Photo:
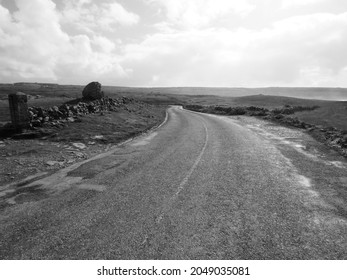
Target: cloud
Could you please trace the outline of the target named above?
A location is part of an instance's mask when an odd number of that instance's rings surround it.
[[[290,85],[325,84],[328,80],[332,81],[346,71],[347,63],[347,56],[341,56],[347,46],[347,12],[339,15],[325,13],[305,16],[298,16],[275,22],[271,27],[260,30],[261,31],[243,28],[232,30],[220,28],[213,28],[197,30],[187,30],[150,35],[140,44],[135,44],[127,46],[125,55],[122,60],[122,65],[134,69],[133,75],[138,82],[163,86],[175,85],[179,86],[190,85],[215,86],[247,86]]]
[[[29,80],[33,81],[44,80],[57,81],[65,83],[79,81],[83,83],[95,79],[106,79],[110,82],[117,78],[127,76],[127,72],[119,65],[119,57],[115,52],[118,45],[105,36],[98,34],[80,34],[72,35],[65,32],[61,25],[62,14],[58,11],[54,2],[50,0],[16,0],[17,10],[12,13],[0,4],[0,79],[4,81],[14,81]],[[85,0],[79,3],[83,5],[90,2]],[[110,12],[115,13],[115,9]]]
[[[0,27],[6,26],[11,20],[11,16],[8,10],[6,9],[2,6],[1,5],[1,1],[0,3]]]
[[[10,15],[9,11],[2,6],[0,10],[7,15],[5,20],[0,26],[2,35],[0,52],[1,52],[0,64],[1,70],[0,74],[18,77],[28,78],[37,76],[50,78],[54,78],[53,68],[56,59],[61,51],[70,38],[60,30],[58,22],[58,16],[55,11],[55,6],[53,2],[41,0],[28,1],[22,0],[17,0],[18,11]]]
[[[267,0],[257,4],[258,10],[252,5],[253,1],[203,0],[142,0],[149,5],[141,6],[141,24],[136,24],[140,20],[139,16],[127,10],[116,1],[106,0],[68,0],[64,1],[52,0],[16,0],[16,9],[0,1],[0,78],[3,82],[26,81],[56,81],[60,83],[84,84],[92,80],[98,80],[105,84],[120,84],[132,86],[265,86],[274,85],[281,86],[315,85],[346,86],[347,68],[347,56],[343,56],[347,46],[347,12],[338,14],[337,5],[332,12],[317,13],[293,16],[297,11],[282,11],[270,18],[263,15],[267,3],[275,4],[274,0]],[[127,7],[135,7],[136,2],[128,1]],[[153,16],[153,9],[161,9],[160,14]],[[283,15],[288,18],[279,20]]]
[[[96,4],[90,0],[70,0],[65,2],[65,6],[62,15],[63,22],[74,26],[80,30],[92,32],[99,32],[102,30],[112,31],[114,27],[121,26],[130,26],[138,23],[140,19],[138,15],[128,11],[121,5],[116,2],[99,2]]]
[[[224,0],[192,0],[188,1],[184,0],[146,0],[150,3],[155,4],[161,9],[164,9],[169,24],[187,28],[191,28],[206,27],[212,22],[231,15],[243,16],[247,15],[254,10],[255,6],[246,1]]]
[[[99,36],[91,38],[85,35],[79,35],[71,38],[69,47],[66,52],[57,63],[55,72],[59,80],[62,79],[66,82],[70,83],[74,83],[74,81],[78,81],[85,83],[91,80],[100,80],[100,82],[109,83],[113,83],[115,79],[124,78],[127,76],[127,72],[121,66],[119,62],[119,58],[113,51],[116,45],[107,39],[107,38]]]
[[[282,5],[281,5],[283,9],[286,9],[294,7],[309,5],[320,3],[326,1],[324,0],[282,0]]]

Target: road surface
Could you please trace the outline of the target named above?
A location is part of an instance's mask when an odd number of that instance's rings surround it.
[[[9,205],[0,209],[0,259],[347,259],[347,163],[302,132],[269,124],[263,121],[245,117],[225,117],[199,114],[176,107],[170,107],[167,120],[159,129],[120,146],[107,153],[60,171],[50,176],[33,179],[16,186],[7,186],[0,188],[0,199],[5,199]]]

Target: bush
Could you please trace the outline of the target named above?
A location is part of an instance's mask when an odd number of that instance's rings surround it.
[[[242,115],[246,114],[246,110],[242,107],[228,107],[226,113],[229,115]]]
[[[196,105],[194,104],[192,105],[185,105],[184,107],[189,110],[198,111],[200,112],[201,111],[204,109],[204,106],[200,105]]]
[[[311,111],[316,109],[320,107],[318,106],[294,106],[286,105],[282,108],[276,108],[272,110],[272,113],[276,115],[279,114],[288,115],[296,113],[294,112],[307,111]]]

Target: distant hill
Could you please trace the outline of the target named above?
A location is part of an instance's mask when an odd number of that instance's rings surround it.
[[[149,94],[168,94],[191,95],[215,95],[229,97],[249,96],[263,94],[263,95],[282,96],[309,99],[334,100],[339,101],[347,101],[347,88],[327,88],[305,87],[279,87],[257,88],[224,88],[202,87],[159,87],[149,88],[127,87],[104,86],[107,89],[119,93],[136,93],[141,92]]]
[[[132,87],[110,86],[103,85],[103,89],[107,94],[107,92],[115,94],[128,94],[132,95],[145,94],[149,96],[158,96],[158,94],[201,96],[215,96],[230,97],[253,96],[259,95],[282,96],[306,99],[315,99],[337,101],[347,101],[347,88],[329,88],[307,87],[277,87],[255,88],[237,88],[215,87],[138,87]],[[82,91],[84,86],[78,85],[63,85],[44,83],[17,83],[13,84],[0,84],[0,95],[4,95],[11,92],[20,91],[30,94],[37,94],[45,96],[59,96],[63,95],[72,96],[78,96]]]
[[[325,104],[336,103],[336,100],[328,100],[316,99],[300,98],[284,96],[264,95],[260,94],[260,95],[245,96],[232,98],[233,102],[237,105],[248,106],[257,106],[261,107],[270,108],[280,107],[285,105],[298,106],[311,106],[315,105],[319,106]]]

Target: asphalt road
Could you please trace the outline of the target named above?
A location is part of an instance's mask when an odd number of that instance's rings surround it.
[[[198,114],[173,107],[168,110],[168,119],[159,129],[116,148],[111,152],[61,171],[51,176],[31,180],[16,187],[1,187],[0,199],[6,199],[10,206],[0,209],[0,259],[347,259],[347,161],[330,152],[304,133],[271,125],[265,122],[247,118],[233,118]]]

